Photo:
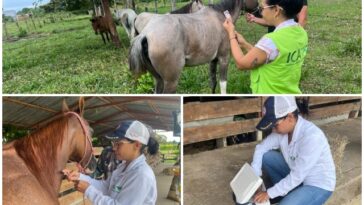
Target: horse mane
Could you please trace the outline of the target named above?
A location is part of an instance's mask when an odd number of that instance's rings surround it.
[[[69,117],[63,115],[60,119],[56,119],[40,129],[21,139],[15,141],[14,146],[17,153],[23,160],[26,165],[37,179],[41,185],[45,186],[45,190],[53,191],[56,185],[56,181],[50,179],[50,177],[54,176],[57,164],[55,163],[57,160],[57,156],[59,149],[63,142],[65,132],[67,133],[68,126],[67,126]]]
[[[180,8],[170,12],[170,14],[183,14],[190,13],[190,8],[191,10],[192,4],[195,2],[193,1],[189,3]]]
[[[238,3],[244,1],[242,0],[221,0],[221,2],[217,4],[209,4],[208,6],[218,12],[223,12],[227,10],[229,11],[231,15],[234,10],[236,6],[236,4],[240,4]]]

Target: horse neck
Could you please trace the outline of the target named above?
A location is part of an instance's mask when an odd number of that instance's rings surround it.
[[[184,6],[179,9],[175,10],[169,13],[174,14],[181,14],[190,13],[192,4],[194,3],[192,2]]]
[[[243,4],[243,0],[236,0],[236,4],[237,4],[234,8],[234,9],[231,13],[232,18],[234,23],[236,22],[240,15]]]
[[[71,145],[72,140],[68,139],[70,129],[68,129],[68,122],[66,118],[54,122],[38,131],[26,137],[15,142],[14,146],[17,152],[31,172],[37,179],[44,188],[44,190],[48,191],[53,197],[58,198],[58,193],[63,175],[61,171],[65,166],[70,155]]]
[[[221,14],[222,15],[225,10],[228,10],[230,14],[232,17],[233,22],[235,23],[238,18],[239,18],[241,9],[242,9],[243,5],[243,0],[221,0],[223,1],[218,4],[214,5],[208,5],[211,7],[217,12]],[[229,4],[231,3],[227,1],[233,1],[234,4]],[[226,19],[224,18],[223,18],[224,20]]]

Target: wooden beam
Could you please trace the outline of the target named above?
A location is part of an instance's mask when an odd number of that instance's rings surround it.
[[[207,119],[224,117],[242,114],[252,113],[257,112],[261,112],[261,98],[244,98],[242,99],[231,100],[223,101],[219,101],[199,103],[188,103],[184,105],[184,122],[188,122],[198,120],[202,120]]]
[[[160,112],[160,111],[154,103],[150,100],[147,101],[147,102],[149,106],[150,106],[154,113],[159,114]]]
[[[224,124],[218,125],[212,125],[202,126],[196,127],[184,128],[184,144],[189,144],[208,140],[226,137],[248,132],[252,132],[256,131],[256,127],[255,129],[256,124],[260,121],[260,118],[256,118],[254,119],[239,121],[235,121]]]
[[[37,129],[45,125],[50,122],[59,117],[63,114],[63,111],[57,111],[53,117],[43,119],[31,125],[30,128],[35,129]],[[79,103],[78,101],[70,106],[69,107],[70,111],[74,111],[74,110],[78,109]],[[86,102],[86,101],[91,99],[94,97],[84,97],[84,101]],[[63,99],[65,99],[64,98],[60,98]],[[64,97],[66,98],[68,97]]]
[[[104,97],[99,97],[99,99],[107,103],[110,103],[114,105],[110,105],[114,108],[120,112],[118,114],[124,113],[132,117],[134,116],[129,113],[128,112],[128,108],[124,107],[123,104],[113,104],[114,102],[112,99]]]
[[[309,97],[309,106],[324,104],[338,102],[353,100],[359,100],[362,98],[359,96],[350,96],[338,97],[332,96],[326,97],[316,96],[313,96]]]
[[[359,110],[361,106],[361,102],[355,102],[351,103],[343,104],[329,106],[310,110],[310,112],[308,116],[308,119],[312,120],[315,119],[322,119],[334,116],[342,115],[343,114],[347,114],[354,110]]]
[[[37,105],[24,102],[11,97],[4,97],[3,100],[7,102],[23,105],[23,106],[36,109],[41,110],[52,113],[58,113],[58,111],[51,109],[49,109],[49,108]]]

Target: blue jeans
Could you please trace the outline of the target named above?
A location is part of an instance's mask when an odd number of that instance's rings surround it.
[[[291,191],[285,196],[283,198],[279,203],[279,205],[321,205],[325,203],[330,196],[331,196],[332,192],[314,186],[304,185],[300,185]],[[273,184],[277,183],[287,176],[290,172],[290,169],[287,164],[283,156],[280,152],[274,151],[269,151],[263,155],[263,161],[262,166],[264,170],[270,178]]]

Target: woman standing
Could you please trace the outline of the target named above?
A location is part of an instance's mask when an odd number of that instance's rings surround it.
[[[142,123],[136,120],[134,121],[123,121],[111,135],[106,137],[112,141],[114,151],[118,160],[123,160],[123,161],[107,180],[96,180],[91,178],[76,171],[64,170],[63,171],[69,180],[75,182],[76,189],[81,192],[95,205],[107,205],[111,204],[126,205],[155,205],[157,198],[157,192],[156,181],[154,173],[150,166],[146,163],[146,159],[143,153],[144,149],[148,146],[148,152],[153,155],[158,152],[159,145],[152,135],[154,132]]]
[[[244,39],[241,35],[237,33],[231,19],[227,18],[223,25],[229,36],[232,55],[238,68],[242,70],[251,70],[251,85],[252,93],[257,94],[300,94],[299,82],[301,77],[301,68],[307,52],[308,40],[307,33],[294,19],[301,10],[303,5],[303,0],[263,0],[262,4],[260,8],[263,18],[267,24],[275,26],[274,32],[267,34],[261,38],[257,44],[253,46]],[[245,55],[240,48],[240,47],[245,50]]]

